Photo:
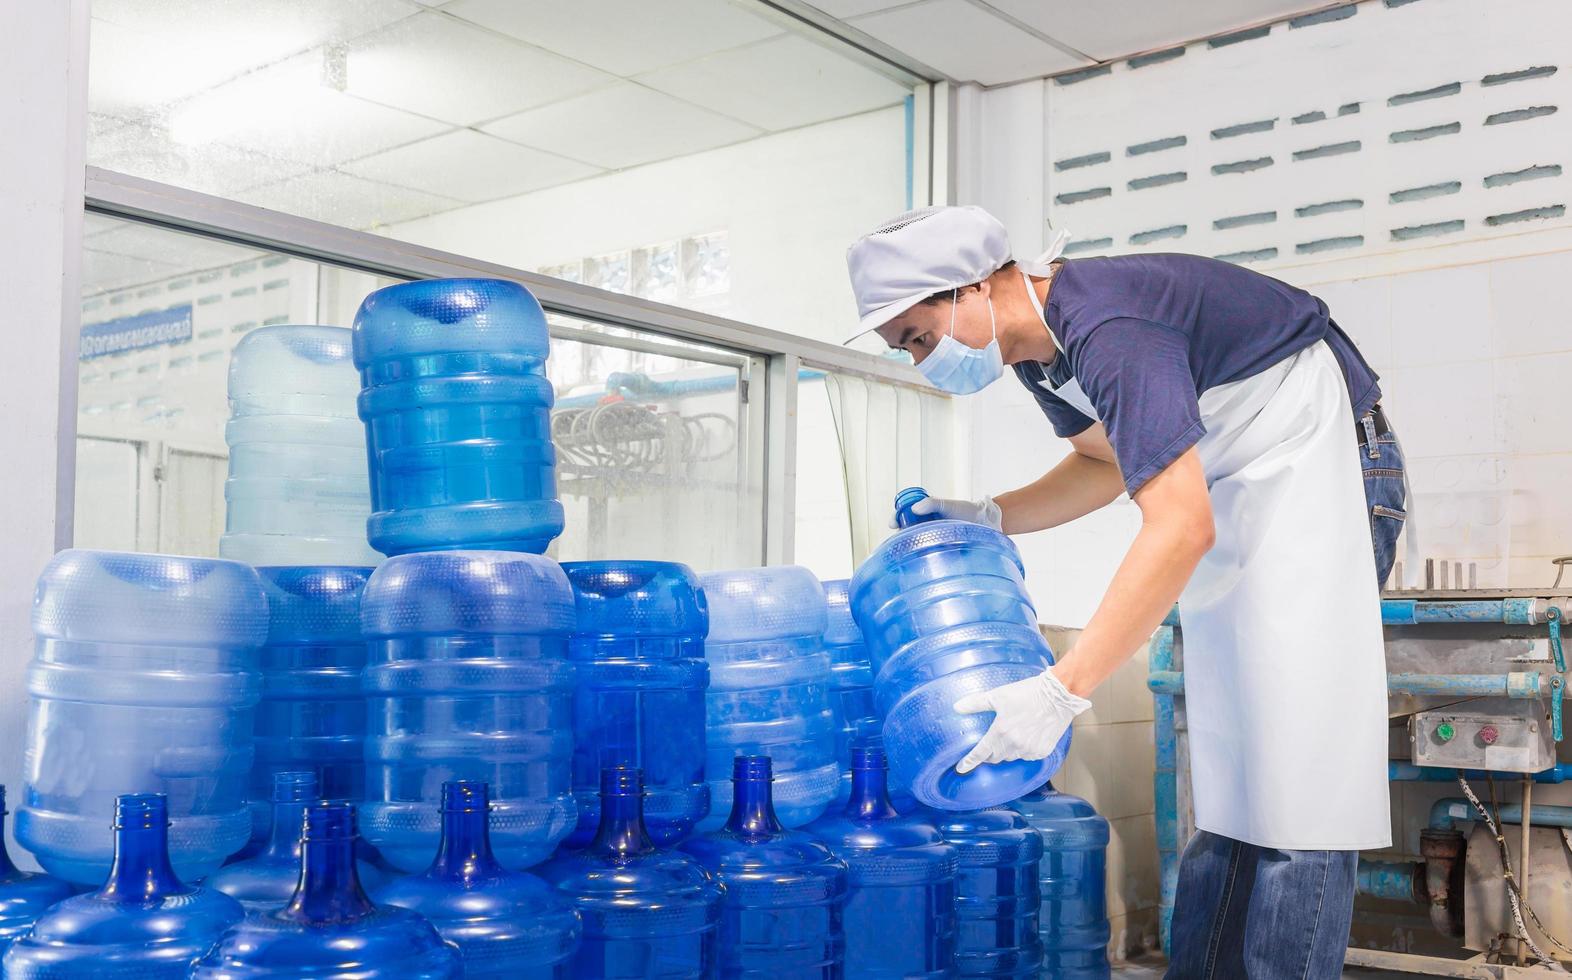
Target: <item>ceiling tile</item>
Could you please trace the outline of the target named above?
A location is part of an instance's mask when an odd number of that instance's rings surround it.
[[[175,143],[190,146],[223,143],[321,167],[330,166],[443,131],[447,125],[353,97],[326,85],[321,53],[307,53],[236,79],[179,105],[169,116],[169,135]]]
[[[220,143],[174,144],[165,129],[134,124],[98,133],[89,132],[87,160],[92,165],[205,193],[223,196],[245,188],[305,173],[311,169],[311,165],[291,160],[282,160],[260,151]]]
[[[523,0],[452,0],[443,10],[617,75],[630,76],[766,38],[782,32],[775,24],[726,0]]]
[[[927,0],[906,6],[851,19],[851,25],[957,80],[991,85],[1026,79],[1086,66],[1092,62],[1077,58],[964,0]]]
[[[422,9],[408,0],[247,0],[243,3],[184,0],[93,0],[89,81],[90,105],[96,112],[156,107],[197,93],[227,79],[316,46],[343,42]]]
[[[843,19],[900,6],[912,0],[808,0],[812,6],[833,17]]]
[[[362,177],[473,202],[494,200],[568,182],[602,172],[599,168],[463,128],[344,165],[342,169]]]
[[[652,87],[768,130],[780,130],[896,104],[910,94],[909,89],[817,43],[795,35],[783,36],[641,76],[639,80]]]
[[[353,43],[349,49],[346,75],[349,94],[464,126],[553,102],[615,81],[615,77],[441,13],[425,12],[398,22]]]
[[[615,86],[499,120],[484,127],[486,131],[509,140],[612,169],[629,167],[734,143],[760,135],[760,130],[634,83],[622,81]]]
[[[1109,60],[1147,50],[1165,47],[1326,6],[1324,0],[1209,0],[1203,3],[1152,3],[1148,0],[1099,0],[1094,4],[1079,0],[986,0],[987,4],[1006,13],[1070,47],[1100,60]]]
[[[242,194],[241,199],[256,205],[355,229],[364,229],[405,221],[462,206],[466,203],[457,199],[365,179],[338,171],[321,171],[252,189]]]

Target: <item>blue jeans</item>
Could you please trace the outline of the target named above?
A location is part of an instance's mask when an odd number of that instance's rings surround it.
[[[1358,852],[1286,850],[1260,847],[1199,830],[1186,847],[1181,860],[1172,929],[1170,965],[1166,975],[1171,980],[1334,980],[1341,977],[1353,909]]]
[[[1171,936],[1172,957],[1167,976],[1176,980],[1210,980],[1214,978],[1262,980],[1314,980],[1341,977],[1352,914],[1358,852],[1262,848],[1200,830],[1187,846],[1181,860]],[[1394,434],[1377,435],[1373,449],[1364,434],[1357,439],[1379,585],[1389,577],[1395,558],[1395,545],[1407,516],[1403,457]]]

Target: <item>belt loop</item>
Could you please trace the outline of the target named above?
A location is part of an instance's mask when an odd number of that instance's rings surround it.
[[[1364,415],[1360,420],[1365,436],[1365,442],[1368,458],[1373,459],[1380,459],[1380,452],[1378,444],[1374,414],[1373,410]]]

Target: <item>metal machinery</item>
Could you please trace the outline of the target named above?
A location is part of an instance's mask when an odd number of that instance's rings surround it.
[[[1497,978],[1540,976],[1559,970],[1546,960],[1572,961],[1572,747],[1562,707],[1568,678],[1560,631],[1572,608],[1572,586],[1500,590],[1444,587],[1388,591],[1382,597],[1391,740],[1389,767],[1394,819],[1394,848],[1361,856],[1350,964],[1434,976]],[[1180,852],[1193,832],[1184,690],[1182,631],[1176,609],[1154,636],[1149,649],[1149,686],[1155,698],[1157,835],[1161,869],[1160,925],[1163,947],[1168,948]],[[1451,579],[1462,584],[1461,567]]]

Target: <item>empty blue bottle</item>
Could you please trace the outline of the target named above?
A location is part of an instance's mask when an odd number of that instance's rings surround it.
[[[555,396],[544,371],[550,344],[544,314],[535,297],[517,283],[487,279],[451,279],[407,283],[376,290],[363,301],[353,324],[354,361],[361,373],[360,417],[365,422],[372,512],[366,529],[372,546],[387,555],[442,549],[491,549],[541,553],[562,530],[563,510],[556,498],[555,452],[550,433],[550,410]]]
[[[355,978],[359,980],[453,980],[463,975],[459,954],[423,917],[406,909],[374,905],[358,879],[355,856],[356,829],[354,805],[345,803],[322,803],[309,806],[304,815],[301,865],[297,887],[285,907],[268,912],[251,914],[227,931],[201,958],[188,975],[195,980],[251,980],[255,978]]]
[[[739,755],[770,755],[775,773],[773,792],[777,816],[786,827],[800,827],[819,816],[835,797],[841,775],[836,761],[835,724],[829,699],[830,661],[822,642],[827,620],[824,590],[812,572],[796,565],[711,573],[701,578],[710,611],[710,632],[704,648],[711,674],[707,697],[706,772],[712,802],[709,816],[699,825],[703,832],[719,828],[730,814],[732,760]]]
[[[717,936],[725,890],[698,862],[680,852],[657,849],[647,834],[642,820],[642,777],[637,769],[609,768],[602,772],[601,822],[594,840],[582,851],[561,852],[538,872],[578,909],[583,921],[583,936],[571,975],[580,978],[705,978],[715,977],[718,963]]]
[[[371,892],[377,903],[411,909],[426,918],[444,939],[460,950],[466,980],[516,978],[567,980],[581,930],[578,913],[545,882],[531,874],[506,870],[494,857],[489,842],[487,785],[479,782],[453,781],[443,784],[442,837],[435,860],[425,872],[395,880]]]
[[[1038,978],[1043,966],[1043,950],[1039,930],[1041,837],[1019,812],[1004,807],[963,813],[930,810],[928,814],[945,840],[956,848],[958,860],[957,895],[958,938],[956,963],[958,976],[1026,978]]]
[[[1039,629],[1018,552],[1008,538],[988,527],[961,521],[924,519],[893,534],[862,564],[851,581],[851,605],[873,661],[876,707],[884,721],[882,734],[895,784],[909,786],[919,802],[945,810],[973,810],[1002,805],[1043,784],[1061,765],[1070,742],[1069,731],[1047,759],[982,765],[962,777],[953,767],[982,738],[993,718],[992,713],[957,714],[952,705],[965,695],[1036,675],[1053,664],[1053,655]],[[909,498],[897,513],[897,522],[911,519]],[[922,491],[913,489],[901,492],[904,499]]]
[[[839,978],[843,970],[845,938],[841,919],[847,891],[847,867],[824,845],[805,832],[785,829],[776,817],[771,800],[771,762],[767,756],[748,756],[735,759],[733,807],[723,829],[685,841],[679,849],[693,856],[727,888],[719,936],[721,977],[766,980],[773,978]]]
[[[957,852],[922,815],[900,816],[890,803],[886,785],[886,760],[881,749],[858,745],[852,753],[853,790],[844,811],[821,818],[806,829],[819,838],[849,867],[849,891],[843,919],[847,940],[845,966],[848,980],[863,978],[947,977],[954,974],[957,939],[956,900]]]
[[[703,652],[709,617],[697,576],[684,564],[648,561],[567,562],[562,566],[574,588],[578,620],[570,648],[575,667],[573,782],[579,824],[565,846],[582,847],[592,839],[599,824],[599,773],[602,768],[617,766],[643,769],[645,781],[644,817],[647,830],[657,846],[668,846],[687,836],[709,811],[709,790],[705,780],[705,692],[709,678]]]
[[[62,880],[46,875],[23,872],[12,863],[4,841],[5,787],[0,785],[0,956],[4,953],[10,943],[25,934],[40,914],[56,903],[73,894],[71,886]]]
[[[1040,868],[1041,913],[1040,922],[1045,975],[1066,980],[1105,980],[1111,975],[1107,952],[1111,929],[1106,913],[1106,849],[1109,839],[1109,825],[1085,799],[1056,791],[1048,784],[1012,804],[1042,836],[1044,847]]]
[[[259,852],[243,860],[228,864],[204,880],[203,885],[235,898],[249,911],[271,911],[282,907],[294,893],[300,873],[302,827],[305,809],[321,800],[317,778],[314,772],[281,772],[273,774],[271,794],[270,836]],[[359,869],[363,884],[381,883],[385,875],[362,860]]]
[[[37,582],[32,615],[37,650],[27,675],[29,706],[23,805],[17,811],[16,836],[48,872],[80,885],[101,884],[111,865],[116,796],[134,791],[168,794],[170,856],[177,874],[186,881],[205,877],[250,839],[252,819],[243,799],[253,760],[253,723],[260,685],[256,654],[267,632],[266,600],[256,572],[239,562],[146,554],[68,550],[55,555]]]
[[[267,838],[271,822],[273,774],[311,769],[319,778],[314,802],[320,799],[358,801],[364,798],[366,703],[360,685],[367,652],[360,630],[360,601],[372,568],[288,566],[258,569],[269,604],[269,635],[259,654],[263,690],[256,718],[256,761],[252,768],[249,793],[253,819],[252,843],[259,847]]]
[[[850,791],[850,753],[853,742],[858,738],[879,737],[882,725],[874,703],[872,670],[867,649],[850,609],[848,579],[823,582],[827,603],[827,627],[824,634],[824,643],[831,660],[831,704],[837,730],[837,759],[841,772],[841,785],[837,801],[843,805]]]
[[[356,411],[359,382],[351,356],[351,331],[335,326],[277,325],[250,331],[236,344],[229,361],[228,390],[231,415],[224,432],[229,454],[226,485],[226,530],[219,543],[219,556],[258,566],[309,565],[373,565],[381,558],[366,541],[365,524],[371,508],[364,455],[365,433]]]
[[[441,831],[440,795],[443,782],[460,779],[488,782],[491,789],[490,835],[497,858],[515,871],[545,860],[577,823],[577,811],[571,791],[572,711],[572,666],[566,655],[575,619],[572,588],[557,562],[535,555],[477,550],[402,555],[384,562],[368,581],[362,604],[362,624],[369,651],[364,681],[368,704],[366,835],[393,866],[410,873],[426,869],[436,851]]]
[[[118,978],[142,980],[176,980],[186,977],[192,963],[213,945],[223,931],[243,917],[243,908],[232,899],[211,889],[182,883],[171,866],[166,836],[169,826],[166,798],[161,794],[126,794],[117,800],[114,818],[114,859],[107,879],[99,890],[65,899],[38,918],[29,934],[13,943],[4,958],[4,976],[10,980],[100,980]]]

